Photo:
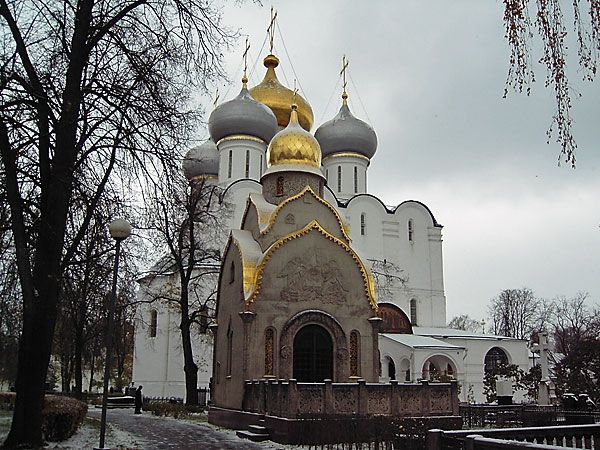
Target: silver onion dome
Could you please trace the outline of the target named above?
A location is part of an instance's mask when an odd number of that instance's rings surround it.
[[[190,180],[200,176],[218,176],[219,170],[219,153],[216,145],[210,138],[202,144],[189,150],[185,156],[182,164],[185,177]]]
[[[268,143],[277,131],[279,131],[276,117],[269,107],[254,100],[244,85],[238,96],[231,100],[220,105],[211,113],[208,124],[210,135],[214,142],[218,142],[225,137],[238,135],[256,137]]]
[[[331,120],[321,125],[315,132],[315,137],[320,144],[323,158],[336,153],[357,153],[371,159],[374,155],[377,148],[377,137],[375,132],[372,127],[363,121],[354,117],[350,111],[345,101],[338,114]]]

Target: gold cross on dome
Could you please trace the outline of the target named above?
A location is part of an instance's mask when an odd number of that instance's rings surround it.
[[[346,74],[348,67],[349,61],[347,60],[345,54],[343,57],[343,66],[341,72],[340,70],[340,75],[344,76],[343,77],[343,91],[342,98],[344,99],[344,103],[346,103],[347,95],[346,91],[347,83]]]
[[[296,86],[297,79],[294,79],[294,87],[293,91],[292,104],[296,104],[296,101],[298,90]]]
[[[275,29],[275,21],[277,17],[277,12],[275,11],[274,10],[272,5],[271,10],[271,20],[269,25],[267,29],[267,33],[269,34],[270,42],[270,54],[273,54],[274,37]]]
[[[244,75],[246,75],[247,67],[247,57],[250,47],[250,45],[247,36],[246,41],[246,43],[245,50],[243,54],[244,62]]]

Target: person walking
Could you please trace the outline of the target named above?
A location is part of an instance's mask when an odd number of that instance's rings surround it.
[[[143,386],[139,385],[135,393],[135,414],[141,414],[142,404],[142,390]]]

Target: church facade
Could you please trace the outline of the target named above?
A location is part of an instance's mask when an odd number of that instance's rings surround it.
[[[212,375],[214,402],[228,408],[241,408],[245,380],[267,378],[343,382],[361,379],[374,382],[456,379],[460,387],[460,400],[483,402],[483,372],[499,361],[528,369],[528,351],[525,341],[447,329],[442,254],[442,227],[425,204],[410,199],[390,208],[367,190],[367,172],[378,146],[374,129],[350,113],[345,88],[339,113],[312,133],[313,115],[309,103],[279,82],[275,71],[280,61],[272,54],[265,58],[266,75],[261,83],[248,90],[245,77],[240,95],[214,109],[209,121],[210,140],[188,152],[183,167],[189,179],[204,177],[223,187],[233,211],[228,227],[232,230],[224,247],[215,305],[214,350],[210,363],[207,356],[211,334],[196,336],[196,355],[202,355],[198,387],[207,387]],[[141,309],[134,354],[134,380],[151,396],[184,396],[182,358],[177,359],[180,338],[173,312],[164,307],[149,305]],[[153,289],[142,282],[141,296]]]

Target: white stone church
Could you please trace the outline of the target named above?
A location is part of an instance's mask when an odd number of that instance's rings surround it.
[[[319,142],[312,155],[302,151],[298,133],[289,139],[289,153],[284,162],[270,160],[269,145],[274,137],[280,141],[288,134],[292,104],[296,104],[298,124],[309,134],[313,127],[313,111],[306,101],[278,81],[276,73],[279,59],[270,53],[264,60],[266,74],[261,84],[247,89],[245,76],[240,94],[215,108],[209,119],[210,140],[188,152],[183,165],[187,178],[192,181],[200,176],[222,186],[233,209],[228,229],[239,229],[246,211],[256,211],[258,227],[268,228],[280,208],[264,199],[277,195],[279,179],[273,178],[276,171],[308,174],[319,181],[311,190],[320,200],[333,208],[353,249],[370,272],[378,317],[382,319],[378,341],[378,382],[397,381],[411,383],[421,380],[456,379],[460,386],[460,401],[484,402],[483,385],[484,370],[499,364],[515,364],[525,371],[529,368],[527,343],[521,340],[462,331],[447,328],[442,251],[442,227],[428,207],[417,200],[405,200],[391,208],[367,190],[368,168],[376,159],[376,151],[385,152],[393,149],[377,149],[377,138],[374,129],[352,114],[347,103],[347,94],[344,88],[341,108],[336,116],[319,126],[310,138]],[[133,377],[135,384],[144,386],[144,395],[159,397],[185,397],[183,361],[177,311],[155,301],[141,308],[136,326]],[[199,388],[206,388],[213,373],[212,334],[205,327],[194,335],[194,352],[199,368]],[[143,299],[150,298],[152,291],[168,283],[174,284],[174,274],[142,278],[139,295]],[[245,288],[252,289],[255,274],[250,270],[244,276]],[[289,216],[289,226],[294,228],[294,216]],[[522,393],[516,392],[515,401],[523,399]],[[294,183],[302,183],[303,177],[296,177]],[[212,284],[205,290],[215,290]]]

